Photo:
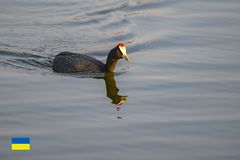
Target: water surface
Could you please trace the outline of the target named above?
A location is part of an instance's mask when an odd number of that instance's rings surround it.
[[[18,159],[53,160],[70,159],[101,160],[157,160],[161,159],[168,160],[236,160],[240,158],[240,99],[240,44],[240,2],[236,0],[203,0],[199,1],[189,0],[118,0],[114,1],[106,0],[99,1],[95,0],[71,0],[67,1],[59,0],[10,0],[0,0],[0,159]],[[104,62],[108,51],[120,42],[125,43],[132,62],[127,72],[120,70],[126,67],[126,63],[120,62],[118,66],[120,74],[101,79],[53,73],[51,69],[51,61],[56,54],[63,51],[69,51],[89,54]],[[31,136],[31,152],[12,152],[10,146],[11,136]],[[125,97],[124,102],[119,108],[116,104],[121,96]]]

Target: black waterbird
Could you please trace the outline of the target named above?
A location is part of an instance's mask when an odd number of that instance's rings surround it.
[[[118,60],[123,58],[129,62],[130,62],[130,60],[126,51],[126,46],[122,43],[120,43],[109,52],[106,62],[106,64],[94,58],[84,54],[80,54],[68,52],[62,52],[55,56],[52,67],[53,71],[60,73],[67,73],[82,72],[99,73],[110,72],[114,72],[115,68],[116,65]]]

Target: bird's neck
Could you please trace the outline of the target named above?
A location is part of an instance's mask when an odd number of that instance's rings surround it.
[[[105,72],[114,72],[118,59],[115,59],[114,56],[116,54],[116,50],[114,49],[112,49],[108,55],[108,56],[105,66]]]

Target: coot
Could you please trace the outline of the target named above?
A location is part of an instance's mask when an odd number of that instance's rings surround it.
[[[114,48],[109,52],[106,62],[106,64],[94,58],[84,54],[80,54],[68,52],[62,52],[55,56],[52,67],[53,71],[60,73],[67,73],[82,72],[97,73],[110,72],[114,72],[114,70],[118,60],[123,58],[129,62],[130,62],[130,60],[126,51],[126,46],[122,43],[120,43]]]

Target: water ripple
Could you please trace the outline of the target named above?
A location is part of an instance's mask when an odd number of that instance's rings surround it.
[[[109,14],[109,13],[118,11],[123,9],[127,7],[128,7],[129,4],[128,1],[123,1],[125,2],[114,3],[109,5],[103,6],[105,7],[97,10],[98,11],[91,12],[86,15],[88,15],[93,16],[91,15],[95,16],[93,15]]]
[[[45,57],[43,56],[26,53],[22,53],[5,51],[0,51],[0,66],[2,66],[5,68],[11,68],[29,70],[41,71],[45,69],[45,70],[49,70],[49,69],[51,66],[51,58]]]

